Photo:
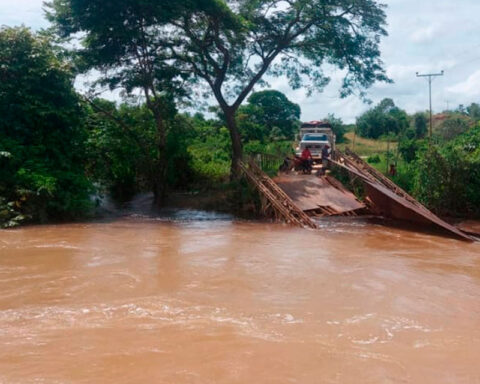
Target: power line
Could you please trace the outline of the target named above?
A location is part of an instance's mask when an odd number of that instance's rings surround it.
[[[417,71],[416,76],[419,77],[423,77],[428,78],[429,90],[429,94],[430,114],[430,124],[429,137],[429,141],[431,144],[433,127],[432,108],[432,95],[431,86],[433,78],[436,77],[442,76],[444,75],[444,71],[443,70],[439,73],[423,74],[419,74]]]

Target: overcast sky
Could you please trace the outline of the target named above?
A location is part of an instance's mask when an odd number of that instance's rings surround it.
[[[463,104],[480,101],[480,0],[383,0],[387,6],[388,37],[382,41],[382,57],[389,76],[394,80],[394,84],[377,84],[367,92],[374,104],[386,97],[392,98],[396,104],[410,113],[428,108],[428,88],[426,79],[416,78],[415,72],[427,73],[445,70],[445,76],[435,79],[433,86],[433,108],[436,112]],[[357,116],[369,108],[356,97],[342,99],[338,98],[339,73],[331,73],[332,81],[323,93],[307,97],[302,90],[291,91],[283,78],[270,80],[271,87],[287,94],[290,99],[302,106],[302,120],[311,120],[323,118],[329,113],[333,113],[347,122],[353,122]],[[44,18],[42,8],[42,0],[0,0],[0,25],[13,26],[23,24],[34,29],[39,29],[48,25]]]

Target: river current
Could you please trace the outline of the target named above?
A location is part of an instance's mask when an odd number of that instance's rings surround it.
[[[34,226],[0,232],[0,383],[425,383],[480,383],[480,245],[399,228],[390,228],[364,220],[323,222],[320,231],[295,229],[284,225],[237,221],[228,216],[192,211],[174,211],[163,217],[131,215],[106,221],[81,224]]]

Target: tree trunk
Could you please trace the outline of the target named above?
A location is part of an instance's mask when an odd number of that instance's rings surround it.
[[[243,147],[240,134],[238,130],[235,118],[235,110],[229,109],[224,112],[226,118],[227,128],[229,129],[232,145],[232,158],[230,180],[237,180],[240,178],[241,174],[239,166],[239,162],[243,157]]]
[[[167,195],[167,178],[168,160],[166,150],[166,131],[164,122],[161,115],[158,111],[154,111],[154,115],[157,131],[157,139],[158,157],[156,163],[156,168],[154,171],[153,184],[154,204],[159,207],[164,205]]]

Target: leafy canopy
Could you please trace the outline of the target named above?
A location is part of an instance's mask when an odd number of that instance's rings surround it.
[[[283,93],[273,90],[267,90],[253,93],[248,99],[248,103],[240,108],[237,114],[237,118],[242,136],[243,140],[252,140],[277,139],[292,140],[299,127],[300,112],[301,114],[300,106],[290,101]]]
[[[357,127],[360,135],[366,137],[376,139],[383,135],[393,134],[397,135],[404,132],[409,125],[407,113],[396,106],[392,99],[386,98],[381,101],[378,105],[361,115],[357,120]]]
[[[341,118],[337,117],[333,114],[328,114],[328,116],[324,119],[322,120],[325,120],[329,122],[336,137],[336,142],[339,143],[343,143],[345,140],[344,136],[346,131],[345,125],[344,124]]]
[[[84,214],[89,204],[88,196],[90,189],[90,185],[83,172],[83,158],[85,135],[82,125],[83,112],[73,86],[74,76],[69,65],[62,58],[62,52],[52,46],[50,41],[46,36],[35,34],[23,27],[15,28],[0,27],[0,152],[10,153],[8,157],[4,156],[0,159],[0,201],[14,202],[19,211],[36,219],[68,217]]]
[[[47,3],[47,16],[55,24],[57,33],[63,38],[77,38],[81,44],[77,49],[79,69],[85,71],[94,68],[102,71],[101,84],[107,85],[112,89],[120,87],[129,93],[139,88],[145,93],[145,97],[153,96],[158,97],[157,92],[166,92],[181,91],[181,86],[184,76],[166,55],[165,48],[171,39],[167,26],[168,22],[190,9],[201,10],[222,14],[223,3],[216,0],[189,0],[185,1],[167,0],[120,0],[116,1],[94,0],[53,0]]]
[[[60,37],[77,39],[76,62],[80,71],[99,70],[100,76],[95,85],[107,86],[111,89],[120,89],[130,95],[140,95],[153,115],[156,131],[154,139],[157,150],[156,171],[154,175],[153,188],[156,203],[161,204],[165,201],[168,170],[172,165],[167,153],[169,126],[169,122],[176,113],[175,98],[185,94],[183,83],[190,73],[183,70],[172,60],[167,49],[172,44],[172,27],[167,24],[187,11],[204,12],[213,12],[228,24],[228,15],[223,16],[227,7],[220,0],[189,0],[185,1],[167,0],[160,1],[154,0],[53,0],[47,6],[49,19],[53,22]]]
[[[172,57],[179,60],[198,77],[206,81],[212,89],[222,109],[230,107],[235,111],[266,72],[276,76],[285,75],[293,88],[306,87],[308,91],[321,90],[329,81],[322,71],[323,64],[329,64],[344,70],[345,76],[342,87],[342,95],[347,96],[357,87],[366,88],[376,81],[387,81],[380,58],[379,44],[381,36],[386,36],[384,7],[373,0],[294,0],[290,1],[262,0],[241,0],[225,2],[237,23],[225,28],[219,15],[191,12],[171,22],[176,28],[176,38],[171,48]]]

